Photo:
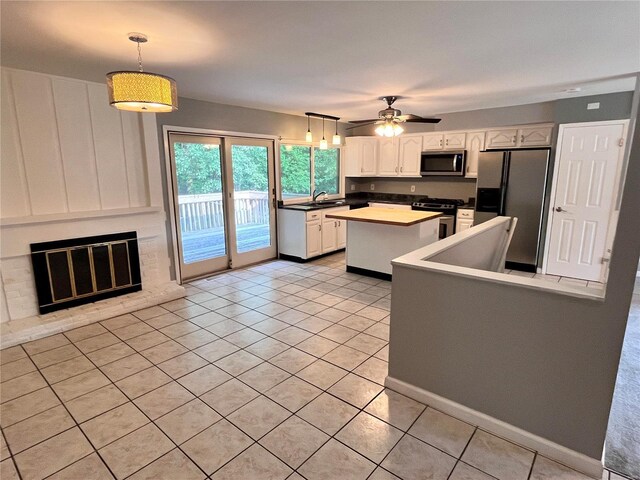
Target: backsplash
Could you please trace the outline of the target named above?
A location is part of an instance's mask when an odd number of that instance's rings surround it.
[[[358,192],[369,193],[408,195],[425,197],[424,196],[467,200],[475,195],[476,179],[458,178],[395,178],[394,179],[374,177],[369,178],[346,178],[345,194],[350,195]],[[411,186],[415,186],[415,191],[411,193]],[[374,184],[374,190],[371,190],[371,184]]]

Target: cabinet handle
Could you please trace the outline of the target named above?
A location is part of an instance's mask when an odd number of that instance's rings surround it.
[[[512,142],[514,144],[516,144],[517,139],[517,135],[514,135]]]
[[[338,226],[341,226],[341,221],[338,221]]]
[[[337,227],[338,226],[338,222],[336,221],[334,221],[334,227]]]
[[[524,135],[521,135],[520,138],[520,142],[523,143],[524,143]]]
[[[403,172],[403,168],[401,165],[400,170],[401,174]]]
[[[321,225],[318,225],[319,229],[320,232],[322,228]]]
[[[449,139],[446,140],[446,144],[448,147],[449,143]]]
[[[398,168],[396,165],[395,169],[395,173],[398,173]]]
[[[439,144],[442,148],[443,144],[443,142],[442,138],[439,142]]]

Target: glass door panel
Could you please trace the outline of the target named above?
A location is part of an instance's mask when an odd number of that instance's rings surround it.
[[[224,169],[221,140],[215,137],[169,134],[172,162],[175,221],[179,228],[175,228],[182,280],[192,278],[228,267],[229,260],[228,243],[226,232],[226,222],[224,186]]]

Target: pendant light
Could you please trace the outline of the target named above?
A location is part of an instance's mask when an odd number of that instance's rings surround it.
[[[311,116],[307,115],[308,121],[308,129],[305,136],[305,140],[310,143],[314,140],[313,139],[312,133],[310,129],[310,117]]]
[[[332,144],[335,145],[340,145],[341,143],[341,138],[339,134],[338,133],[338,122],[336,118],[335,123],[336,129],[332,139]]]
[[[323,136],[321,142],[320,140],[319,148],[320,150],[324,150],[328,149],[328,143],[326,139],[325,138],[325,130],[324,126],[325,122],[325,118],[323,117],[322,121],[323,129]]]
[[[107,84],[110,104],[118,109],[141,112],[170,112],[178,109],[177,89],[175,80],[167,76],[143,71],[141,53],[141,43],[146,43],[148,39],[146,35],[139,33],[129,33],[128,39],[137,43],[138,55],[138,71],[115,71],[107,74]]]

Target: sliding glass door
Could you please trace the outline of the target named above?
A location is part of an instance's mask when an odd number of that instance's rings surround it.
[[[234,268],[276,257],[275,230],[275,206],[273,142],[265,140],[169,133],[175,223],[174,227],[181,279],[186,280],[229,268]]]

